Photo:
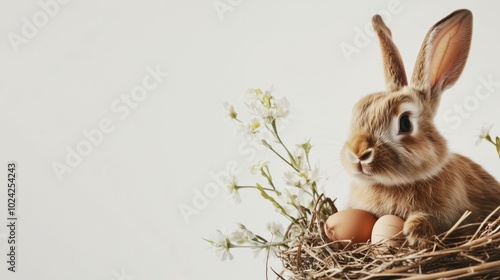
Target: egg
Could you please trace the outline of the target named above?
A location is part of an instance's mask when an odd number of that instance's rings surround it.
[[[371,242],[374,244],[386,239],[394,237],[404,237],[403,232],[404,220],[399,217],[392,215],[386,215],[379,218],[376,222],[373,228],[371,236]],[[401,245],[398,240],[388,240],[387,244],[394,247],[397,247]]]
[[[349,209],[347,210],[339,211],[328,218],[324,226],[325,233],[331,241],[344,240],[351,240],[351,242],[340,242],[345,246],[349,246],[353,243],[365,243],[370,239],[373,226],[375,225],[376,219],[372,214],[366,211],[358,209]]]

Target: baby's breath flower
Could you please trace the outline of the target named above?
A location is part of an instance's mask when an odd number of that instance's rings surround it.
[[[270,109],[273,104],[274,97],[272,96],[271,91],[267,91],[262,95],[261,100],[262,104],[266,109]]]
[[[276,107],[276,118],[284,118],[288,117],[290,104],[286,97],[283,97],[277,101],[275,105]]]
[[[229,237],[230,241],[235,243],[239,245],[243,244],[247,242],[248,242],[248,240],[245,234],[241,231],[236,231],[232,233],[231,233]]]
[[[225,181],[228,191],[228,192],[231,197],[233,201],[233,203],[237,204],[241,202],[241,198],[238,190],[239,188],[237,184],[237,179],[234,175],[230,175],[223,180]]]
[[[288,171],[284,173],[284,178],[285,182],[287,185],[299,188],[301,188],[305,186],[307,182],[306,178],[299,173],[298,173],[294,171]]]
[[[255,101],[260,100],[262,94],[264,93],[258,88],[256,89],[248,89],[245,95],[246,98],[252,100],[250,101]]]
[[[275,222],[268,223],[266,227],[267,227],[267,231],[268,230],[274,235],[278,237],[283,237],[284,233],[284,229],[282,225],[282,224],[279,223],[274,221]]]
[[[262,126],[259,120],[260,119],[254,118],[249,122],[245,124],[239,124],[238,128],[238,132],[243,135],[243,136],[249,140],[253,140],[258,132],[261,131],[258,129]]]
[[[311,142],[310,144],[310,139],[306,141],[302,144],[296,145],[300,148],[304,150],[306,154],[310,154],[309,153],[312,147]]]
[[[231,233],[229,238],[231,241],[241,245],[242,244],[247,243],[251,241],[255,238],[255,235],[242,224],[239,224],[239,226],[238,230],[237,230],[232,233]]]
[[[278,100],[272,95],[272,87],[270,90],[263,92],[259,89],[252,89],[248,91],[246,95],[251,101],[247,106],[251,114],[262,119],[264,121],[269,124],[273,123],[276,119],[280,118],[284,118],[288,116],[289,110],[290,105],[287,99],[284,97]]]
[[[489,134],[490,131],[493,126],[494,125],[486,125],[488,126],[484,126],[481,130],[481,132],[476,142],[476,146],[477,145],[484,139],[486,139],[491,138]]]
[[[306,176],[307,178],[307,184],[310,185],[311,185],[316,182],[320,179],[319,173],[319,169],[316,165],[312,170],[308,171]]]
[[[282,192],[282,196],[281,197],[283,201],[287,204],[295,206],[299,206],[299,204],[297,202],[297,195],[291,193],[290,190],[286,189]]]
[[[258,101],[247,104],[248,109],[250,113],[250,114],[263,120],[267,123],[271,123],[276,117],[276,109],[271,107],[267,107],[266,103],[263,103],[263,101],[259,100]],[[270,102],[269,99],[268,101],[264,101],[266,102]]]
[[[238,225],[240,229],[246,236],[249,240],[251,240],[255,238],[255,235],[242,224],[238,224]]]
[[[262,162],[264,161],[260,161],[250,167],[250,171],[252,174],[256,174],[260,172],[262,168],[266,168],[268,166],[269,162],[270,161]]]
[[[223,261],[227,259],[231,260],[234,258],[233,257],[229,250],[232,246],[232,244],[228,237],[227,237],[219,230],[217,230],[213,238],[213,240],[205,240],[207,241],[214,246],[215,252],[218,257]]]
[[[228,102],[224,102],[223,105],[225,110],[226,116],[227,117],[229,117],[231,119],[237,119],[237,114],[235,110],[233,105],[229,104]]]
[[[261,125],[259,120],[255,118],[253,118],[249,123],[249,131],[254,134],[257,132]]]
[[[306,156],[304,148],[303,150],[300,146],[296,148],[293,154],[293,163],[294,167],[298,169],[300,171],[306,170],[308,168],[307,163]]]

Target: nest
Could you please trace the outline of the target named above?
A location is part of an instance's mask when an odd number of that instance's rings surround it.
[[[470,212],[466,212],[456,224],[446,232],[432,237],[416,246],[410,246],[405,240],[401,240],[399,248],[391,247],[385,242],[380,242],[376,244],[353,244],[345,249],[340,241],[332,242],[324,235],[323,226],[326,220],[325,207],[330,209],[326,212],[335,213],[337,210],[332,200],[323,196],[318,201],[308,220],[306,233],[298,237],[292,242],[292,246],[277,253],[287,272],[279,275],[277,279],[396,279],[400,278],[413,279],[437,279],[441,278],[454,279],[500,279],[500,218],[496,213],[500,212],[500,207],[495,210],[482,223],[472,224],[462,224]],[[457,235],[465,229],[472,229],[473,234],[465,235]]]

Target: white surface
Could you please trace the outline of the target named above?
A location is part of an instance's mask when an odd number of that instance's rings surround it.
[[[355,31],[370,22],[372,13],[386,9],[389,1],[236,1],[220,0],[235,6],[220,19],[211,1],[88,1],[61,3],[59,11],[15,52],[8,36],[11,31],[20,35],[24,20],[43,10],[37,1],[2,1],[0,5],[0,73],[0,143],[1,181],[6,182],[6,162],[13,159],[19,163],[18,215],[18,273],[8,272],[5,261],[0,266],[0,279],[128,279],[183,279],[265,279],[264,259],[252,259],[250,251],[235,252],[235,260],[221,262],[202,238],[221,228],[230,229],[238,221],[260,232],[267,222],[279,218],[256,193],[242,192],[243,203],[236,207],[220,193],[186,223],[178,209],[180,204],[191,205],[195,193],[214,181],[210,174],[223,172],[229,162],[235,161],[242,171],[241,180],[252,181],[246,169],[257,160],[243,143],[243,137],[233,137],[233,125],[223,117],[222,102],[229,101],[242,111],[241,95],[249,88],[275,86],[277,96],[287,96],[294,116],[282,135],[290,145],[311,137],[314,144],[313,157],[329,180],[326,184],[327,193],[339,199],[339,205],[345,204],[348,180],[341,168],[338,154],[346,132],[352,106],[362,95],[384,89],[379,43],[373,38],[347,61],[339,46],[344,43],[354,45]],[[500,163],[490,144],[473,145],[483,123],[496,123],[492,133],[500,134],[500,85],[494,86],[490,95],[457,124],[443,119],[446,112],[471,99],[482,78],[500,82],[500,71],[498,1],[420,1],[401,3],[402,12],[393,15],[388,24],[410,74],[422,41],[429,27],[455,9],[470,8],[474,15],[474,34],[469,61],[458,83],[444,95],[437,120],[452,149],[471,157],[500,178]],[[61,183],[50,166],[56,161],[64,164],[67,146],[74,148],[85,139],[81,131],[95,129],[103,119],[110,119],[115,127],[72,172],[64,174]],[[147,74],[146,67],[157,66],[170,74],[124,119],[109,106],[123,94],[128,95]],[[6,226],[0,228],[0,249],[2,261],[7,251]],[[6,221],[6,191],[0,191],[0,222]]]

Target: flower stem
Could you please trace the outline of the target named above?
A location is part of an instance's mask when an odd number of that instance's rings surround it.
[[[260,243],[258,240],[260,240],[266,243],[269,242],[267,240],[259,235],[255,235],[256,238],[254,239],[258,239],[256,241]]]
[[[258,189],[254,186],[234,186],[238,189]],[[262,189],[269,191],[277,192],[276,189],[264,188]]]
[[[277,130],[276,124],[276,120],[273,120],[271,124],[274,133],[273,133],[276,138],[276,139],[283,147],[286,151],[290,159],[291,159],[295,158],[293,156],[288,149],[281,139]],[[298,171],[298,169],[294,166],[293,166],[296,171]]]
[[[267,141],[263,140],[262,139],[262,143],[274,153],[281,159],[290,166],[296,171],[299,172],[299,171],[292,163],[287,160],[282,156],[275,150],[274,149]]]
[[[258,245],[233,245],[232,248],[267,248],[281,246],[287,246],[288,248],[288,242],[290,241],[281,241],[283,242],[266,243],[268,244]]]

